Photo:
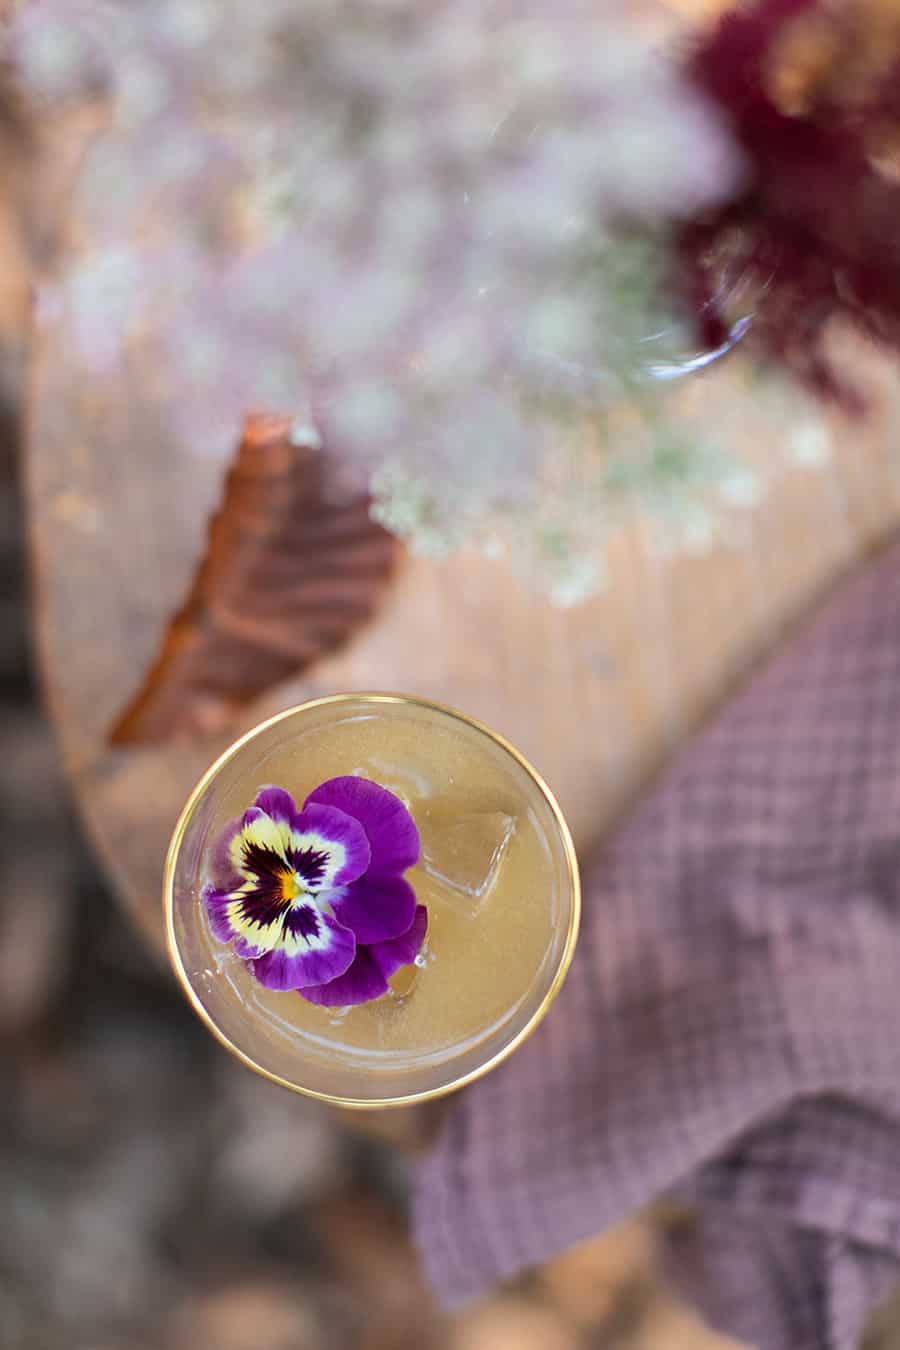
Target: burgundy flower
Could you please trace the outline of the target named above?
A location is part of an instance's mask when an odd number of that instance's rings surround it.
[[[415,959],[427,929],[427,912],[402,874],[419,860],[419,836],[414,821],[399,798],[374,782],[353,775],[329,780],[312,791],[299,811],[290,793],[274,786],[260,790],[252,807],[226,828],[213,850],[210,882],[201,892],[216,939],[230,943],[262,985],[275,990],[296,990],[312,1002],[332,1007],[365,1002],[386,993],[391,973]]]
[[[856,394],[830,362],[823,343],[828,319],[841,315],[880,342],[900,349],[900,236],[896,224],[900,210],[900,11],[892,0],[858,0],[839,6],[816,0],[755,0],[731,8],[691,56],[690,73],[702,92],[718,103],[729,119],[748,168],[748,188],[739,199],[696,220],[681,233],[682,281],[707,343],[714,348],[723,344],[737,317],[753,314],[750,343],[789,367],[816,389],[856,403]]]

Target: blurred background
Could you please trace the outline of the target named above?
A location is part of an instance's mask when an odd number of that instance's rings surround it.
[[[123,916],[85,842],[67,792],[60,757],[36,684],[29,628],[30,598],[41,577],[29,574],[22,496],[22,406],[27,377],[30,259],[43,240],[29,208],[36,164],[10,108],[2,121],[3,172],[0,229],[0,813],[6,845],[0,858],[0,1036],[5,1069],[0,1108],[0,1346],[5,1350],[305,1350],[438,1350],[574,1350],[591,1345],[663,1350],[721,1344],[664,1293],[656,1277],[652,1221],[640,1218],[553,1263],[548,1269],[451,1319],[431,1306],[406,1229],[410,1159],[419,1141],[418,1123],[399,1117],[345,1118],[258,1080],[231,1061],[196,1023],[167,973]]]
[[[0,639],[0,813],[5,847],[0,855],[0,1044],[5,1062],[0,1114],[0,1350],[406,1350],[713,1350],[733,1344],[707,1330],[665,1287],[655,1242],[661,1225],[688,1221],[667,1211],[640,1216],[570,1252],[475,1307],[450,1317],[434,1307],[419,1271],[408,1228],[410,1173],[425,1137],[420,1116],[344,1116],[259,1081],[220,1050],[194,1020],[168,973],[121,911],[91,854],[71,805],[58,752],[35,679],[29,616],[41,584],[40,568],[29,567],[22,499],[23,421],[28,374],[29,275],[34,258],[51,247],[56,220],[36,212],[34,200],[52,201],[53,183],[34,188],[38,160],[8,98],[0,122]],[[900,1332],[879,1331],[881,1350],[900,1345]]]
[[[407,1227],[410,1165],[421,1140],[421,1122],[392,1112],[380,1118],[342,1116],[258,1080],[229,1059],[197,1024],[165,970],[120,910],[84,840],[64,780],[61,758],[37,689],[29,616],[41,578],[28,564],[22,493],[23,403],[28,377],[29,270],[54,225],[33,215],[35,156],[7,98],[2,119],[0,229],[0,812],[5,846],[0,859],[0,1023],[4,1086],[0,1096],[0,1348],[6,1350],[350,1350],[576,1350],[587,1346],[640,1350],[696,1350],[723,1344],[666,1294],[657,1275],[653,1220],[642,1217],[587,1244],[486,1302],[451,1318],[434,1308],[418,1270]]]
[[[438,1350],[572,1350],[593,1345],[662,1350],[719,1345],[656,1284],[652,1222],[641,1218],[551,1264],[544,1272],[451,1320],[432,1308],[407,1233],[409,1145],[416,1133],[402,1118],[356,1121],[281,1091],[240,1068],[208,1038],[107,890],[74,818],[54,741],[35,686],[29,646],[26,564],[20,488],[19,394],[26,292],[19,253],[9,246],[3,261],[4,403],[0,428],[0,626],[0,811],[7,845],[0,860],[0,1043],[5,1061],[0,1107],[0,1345],[5,1350],[185,1350],[201,1345],[224,1350]]]
[[[719,1345],[656,1284],[652,1223],[642,1218],[554,1262],[544,1272],[451,1320],[433,1309],[406,1232],[409,1152],[416,1130],[400,1117],[357,1121],[285,1093],[240,1068],[205,1034],[107,890],[74,818],[54,740],[35,687],[28,635],[28,584],[20,491],[20,410],[27,288],[12,228],[3,261],[4,404],[0,424],[0,634],[0,808],[6,844],[0,863],[0,1040],[5,1062],[0,1108],[0,1345],[5,1350],[187,1350],[199,1345],[225,1350],[438,1350],[572,1350],[588,1346],[662,1350]]]

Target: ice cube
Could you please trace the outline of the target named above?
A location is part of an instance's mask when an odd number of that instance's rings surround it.
[[[422,833],[422,861],[427,874],[442,885],[472,902],[472,912],[477,912],[492,890],[509,844],[515,832],[515,819],[502,810],[474,811],[442,804],[429,810],[427,824]]]
[[[430,786],[425,776],[405,767],[398,766],[386,760],[372,757],[365,767],[356,767],[350,771],[353,776],[364,777],[377,782],[400,798],[409,810],[415,800],[428,798]]]

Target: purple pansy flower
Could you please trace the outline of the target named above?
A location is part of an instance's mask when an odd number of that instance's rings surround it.
[[[385,994],[392,973],[415,959],[426,934],[427,912],[402,874],[419,860],[419,834],[412,817],[398,797],[374,782],[353,775],[331,779],[314,789],[299,811],[290,793],[274,786],[260,790],[252,807],[226,828],[212,852],[211,881],[201,892],[216,939],[230,943],[262,985],[275,990],[296,990],[313,1003],[334,1007],[362,1003]]]

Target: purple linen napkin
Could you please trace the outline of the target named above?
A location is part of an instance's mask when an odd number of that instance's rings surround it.
[[[689,1200],[699,1211],[697,1226],[673,1240],[672,1260],[718,1327],[767,1350],[856,1350],[867,1314],[900,1279],[900,547],[894,547],[840,592],[680,755],[587,872],[582,937],[567,984],[545,1023],[508,1062],[460,1096],[417,1179],[416,1231],[428,1273],[439,1295],[451,1306],[599,1231],[666,1192]]]

